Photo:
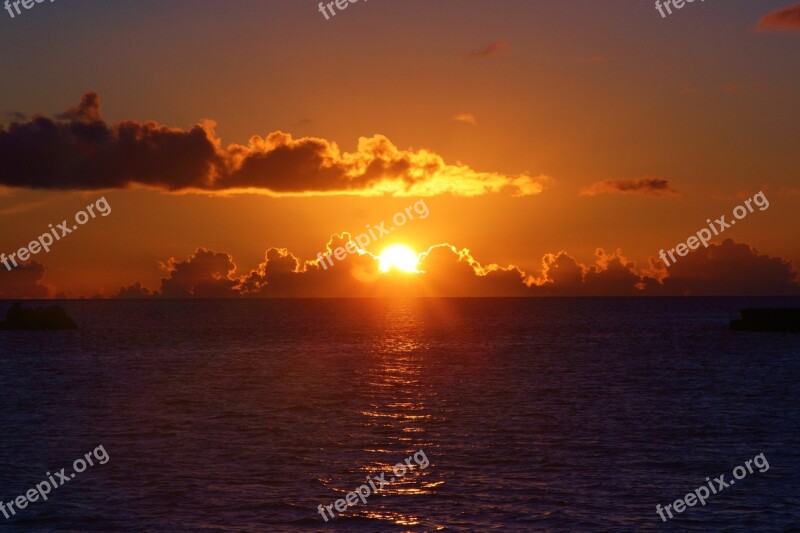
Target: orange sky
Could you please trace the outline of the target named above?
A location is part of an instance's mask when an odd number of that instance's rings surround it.
[[[515,2],[363,3],[326,21],[311,3],[210,3],[110,6],[94,0],[78,6],[55,4],[3,22],[1,66],[9,83],[0,86],[7,113],[0,134],[0,251],[9,254],[103,195],[113,214],[93,220],[33,259],[39,264],[10,274],[0,267],[0,297],[113,295],[136,282],[156,291],[175,290],[174,295],[199,295],[211,285],[232,295],[374,295],[394,292],[471,295],[774,293],[797,292],[794,266],[800,263],[798,114],[800,35],[790,1],[703,3],[662,19],[649,5],[628,1],[602,6],[586,1],[583,9]],[[446,242],[427,258],[426,274],[411,280],[365,281],[352,273],[372,266],[342,263],[346,278],[317,281],[309,263],[334,235],[386,220],[423,197],[431,216],[407,224],[367,249],[376,256],[388,244],[403,243],[420,252]],[[769,210],[754,212],[703,249],[665,270],[658,251],[671,248],[760,190],[770,199]],[[285,249],[297,260],[274,261],[297,271],[288,285],[263,273],[255,289],[242,281],[263,262],[269,248]],[[238,269],[230,274],[222,264],[203,264],[199,247],[230,258]]]

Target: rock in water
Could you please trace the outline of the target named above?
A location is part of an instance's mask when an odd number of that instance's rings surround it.
[[[14,303],[7,313],[6,322],[0,322],[0,329],[13,330],[48,330],[77,329],[77,325],[67,313],[64,308],[58,305],[29,309],[24,309],[20,303]]]
[[[750,308],[741,310],[741,319],[731,321],[730,328],[734,330],[745,331],[760,331],[800,333],[800,308]]]

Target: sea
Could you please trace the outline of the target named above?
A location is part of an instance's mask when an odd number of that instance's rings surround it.
[[[119,532],[196,532],[642,531],[800,532],[800,334],[730,331],[727,324],[745,307],[800,307],[799,298],[682,298],[135,300],[60,300],[80,328],[73,331],[0,331],[0,499],[10,517],[0,516],[0,531]],[[729,485],[679,513],[674,502],[721,477]],[[379,476],[390,482],[354,505],[346,505],[347,494]],[[17,499],[52,477],[56,486],[44,497]],[[760,455],[762,466],[736,480],[733,470]],[[659,516],[657,506],[672,505],[672,518]],[[102,465],[92,453],[101,446],[108,458]],[[0,302],[1,319],[12,302]],[[406,458],[426,457],[427,467]]]

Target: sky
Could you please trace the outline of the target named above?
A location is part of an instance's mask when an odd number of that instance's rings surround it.
[[[102,197],[111,208],[16,268],[0,267],[0,298],[166,296],[361,296],[407,294],[457,296],[775,294],[798,293],[800,198],[800,5],[786,0],[693,2],[662,18],[651,1],[358,1],[326,19],[315,2],[173,0],[126,2],[43,2],[12,16],[0,10],[0,226],[0,253],[11,254]],[[422,200],[429,212],[323,269],[317,257]],[[760,192],[769,201],[687,256],[658,257],[704,228]],[[382,250],[398,243],[420,254],[418,272],[378,271]]]

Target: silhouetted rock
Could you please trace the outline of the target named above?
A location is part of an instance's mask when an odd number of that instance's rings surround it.
[[[741,319],[731,321],[730,328],[734,330],[747,331],[758,331],[787,332],[800,333],[800,308],[752,308],[741,310]]]
[[[0,329],[13,330],[47,330],[70,329],[77,329],[77,325],[69,316],[62,306],[58,305],[29,309],[24,309],[20,303],[14,303],[7,313],[6,322],[0,322]]]

